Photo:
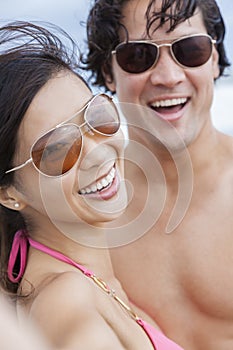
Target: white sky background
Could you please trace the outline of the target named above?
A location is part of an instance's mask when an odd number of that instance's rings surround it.
[[[7,0],[0,0],[0,24],[14,20],[26,20],[30,21],[35,20],[39,20],[48,21],[60,26],[68,32],[79,44],[81,50],[85,50],[85,21],[87,17],[88,11],[92,2],[91,0]],[[233,135],[233,109],[230,104],[230,102],[233,98],[233,67],[230,68],[230,77],[221,79],[216,86],[215,96],[213,106],[213,120],[218,129]],[[228,57],[233,64],[233,0],[217,0],[223,15],[226,26],[226,46]]]

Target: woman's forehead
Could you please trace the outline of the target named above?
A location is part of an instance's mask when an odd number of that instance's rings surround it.
[[[71,117],[75,112],[82,108],[92,95],[92,93],[84,82],[79,77],[72,73],[62,72],[56,76],[48,80],[48,82],[41,88],[32,101],[26,113],[20,126],[18,135],[20,143],[25,139],[25,143],[31,145],[35,140],[38,137],[50,129]]]

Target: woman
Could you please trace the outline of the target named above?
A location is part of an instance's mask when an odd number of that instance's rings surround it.
[[[45,342],[43,338],[36,328],[31,324],[25,320],[23,324],[19,325],[16,318],[14,309],[7,299],[0,295],[0,329],[1,349],[8,350],[15,350],[13,349],[22,350],[47,350],[51,349]]]
[[[105,237],[104,222],[113,220],[121,214],[126,204],[126,192],[123,180],[123,158],[124,142],[117,110],[111,99],[102,93],[94,97],[86,83],[75,71],[76,64],[74,54],[70,56],[58,37],[41,27],[29,23],[19,22],[0,28],[0,41],[7,47],[0,57],[0,98],[1,176],[0,180],[1,222],[1,255],[2,287],[17,298],[17,309],[19,319],[26,317],[34,319],[55,349],[138,349],[177,350],[182,349],[165,337],[157,330],[141,319],[141,312],[132,307],[113,272],[108,250],[95,247],[105,246]],[[149,318],[143,314],[144,320]]]

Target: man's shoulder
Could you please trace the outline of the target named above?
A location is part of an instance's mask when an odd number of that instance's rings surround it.
[[[220,132],[218,132],[216,147],[220,153],[226,160],[229,158],[233,159],[232,158],[233,154],[233,137],[232,135],[228,135],[224,133]],[[233,163],[232,164],[233,166]]]

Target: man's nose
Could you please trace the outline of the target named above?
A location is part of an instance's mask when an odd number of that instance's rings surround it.
[[[169,88],[171,88],[182,82],[185,78],[186,76],[184,68],[179,65],[174,59],[171,54],[170,49],[169,47],[165,46],[161,47],[160,46],[159,56],[157,62],[153,68],[151,69],[151,73],[150,78],[153,85],[160,85],[165,86]]]

